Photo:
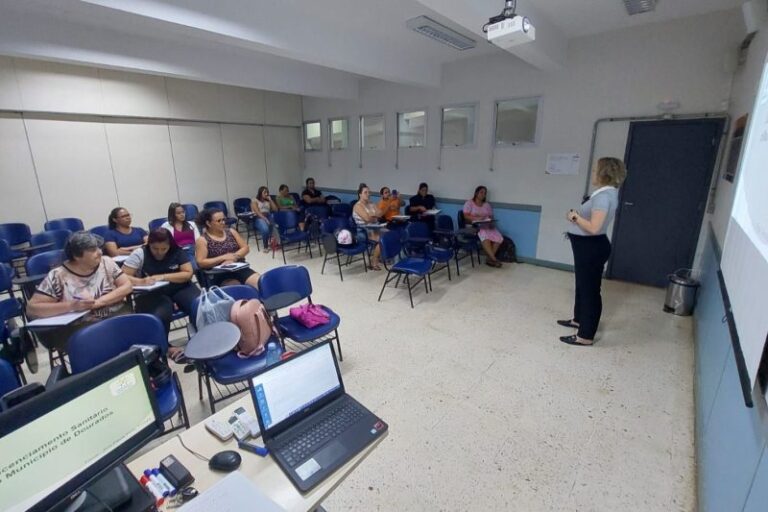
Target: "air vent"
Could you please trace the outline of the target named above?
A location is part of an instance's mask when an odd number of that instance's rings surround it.
[[[658,0],[623,0],[626,8],[629,15],[634,15],[654,11]]]
[[[464,50],[474,48],[476,45],[475,41],[437,22],[426,16],[421,16],[407,20],[406,25],[408,28],[448,46],[458,50]]]

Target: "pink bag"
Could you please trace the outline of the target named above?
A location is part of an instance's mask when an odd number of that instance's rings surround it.
[[[291,317],[309,329],[317,326],[326,324],[330,322],[330,315],[319,305],[308,303],[296,307],[290,308],[289,312]]]
[[[271,320],[261,301],[254,299],[248,300],[238,300],[232,305],[230,313],[230,320],[240,328],[241,336],[237,348],[237,355],[241,358],[245,358],[261,354],[264,350],[266,344],[273,332],[273,328]]]

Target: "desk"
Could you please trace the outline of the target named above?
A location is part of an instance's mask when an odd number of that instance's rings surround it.
[[[35,252],[44,249],[50,248],[54,246],[54,242],[42,243],[44,244],[26,246],[12,249],[14,251],[27,254]]]
[[[189,341],[184,352],[186,356],[190,359],[200,360],[211,359],[222,356],[234,349],[240,339],[241,335],[240,329],[234,324],[229,322],[217,322],[205,326],[198,331]]]
[[[179,434],[188,447],[207,457],[223,450],[236,450],[242,455],[242,463],[239,470],[248,478],[268,497],[284,509],[290,511],[310,511],[315,509],[371,452],[387,436],[388,432],[381,436],[338,470],[304,496],[297,490],[270,456],[263,457],[238,449],[236,439],[224,442],[210,434],[201,422]],[[203,492],[224,477],[227,473],[212,472],[208,467],[208,463],[199,459],[183,448],[177,437],[173,437],[160,446],[138,457],[127,464],[130,471],[136,477],[142,473],[144,469],[158,467],[160,460],[172,453],[190,472],[195,478],[193,485],[198,491]],[[247,395],[212,416],[225,422],[237,407],[244,407],[250,414],[255,415],[252,399]],[[164,505],[160,511],[168,510]]]

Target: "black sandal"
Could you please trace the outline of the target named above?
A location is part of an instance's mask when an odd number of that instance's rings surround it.
[[[579,325],[574,322],[570,319],[566,320],[556,320],[557,324],[565,327],[574,328],[579,328]]]
[[[576,335],[572,335],[570,336],[562,336],[559,338],[561,342],[571,345],[580,346],[584,346],[586,347],[591,346],[594,344],[594,340],[592,343],[581,343],[576,340],[578,339]]]

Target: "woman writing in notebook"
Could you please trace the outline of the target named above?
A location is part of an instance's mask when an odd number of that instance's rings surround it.
[[[365,183],[361,183],[358,188],[358,199],[353,209],[353,218],[358,228],[365,231],[368,240],[376,242],[375,247],[371,256],[371,264],[369,268],[373,270],[381,270],[380,263],[380,247],[378,243],[380,238],[381,228],[368,228],[367,225],[376,224],[379,222],[379,210],[370,200],[370,193],[369,189]]]

